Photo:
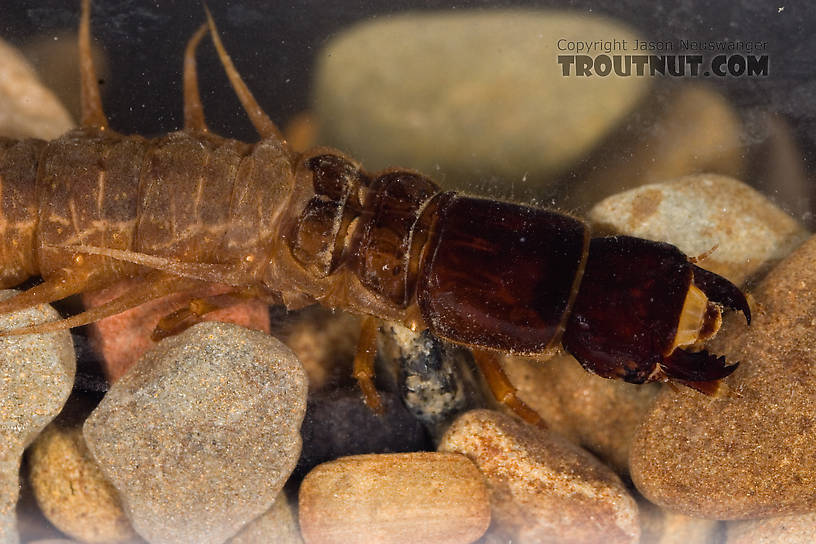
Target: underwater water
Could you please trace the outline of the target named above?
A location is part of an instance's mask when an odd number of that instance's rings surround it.
[[[816,62],[811,55],[816,6],[747,2],[494,2],[296,2],[283,4],[240,0],[207,3],[228,52],[255,98],[297,152],[328,145],[359,161],[372,178],[389,167],[415,171],[448,190],[553,210],[583,220],[595,236],[619,234],[666,242],[746,292],[754,319],[751,325],[725,300],[721,330],[705,349],[740,365],[714,397],[674,383],[631,384],[590,375],[570,354],[503,357],[503,368],[522,399],[550,428],[543,432],[506,414],[525,412],[496,404],[467,350],[422,307],[422,322],[452,343],[395,324],[394,313],[380,316],[376,386],[387,409],[385,418],[370,412],[351,375],[362,320],[343,309],[256,304],[225,318],[271,334],[288,346],[264,375],[251,362],[228,365],[233,352],[250,353],[266,340],[218,329],[229,348],[206,348],[189,372],[178,371],[175,340],[152,359],[155,371],[130,372],[156,323],[174,303],[146,310],[142,322],[72,330],[78,376],[61,417],[35,438],[63,404],[17,445],[23,450],[18,530],[12,521],[0,533],[26,542],[63,535],[83,541],[336,542],[475,542],[667,542],[669,538],[732,544],[816,535],[812,489],[816,473],[810,454],[816,440],[813,286],[816,135]],[[112,131],[154,138],[183,128],[182,62],[186,41],[206,19],[199,1],[95,1],[90,23],[103,103]],[[0,38],[22,51],[74,121],[79,115],[75,35],[80,3],[11,1],[0,8]],[[230,86],[211,41],[205,37],[196,54],[204,115],[212,133],[249,143],[260,139]],[[13,85],[0,84],[0,136],[22,137],[29,109],[31,136],[42,137],[38,107]],[[535,265],[499,248],[495,259],[509,269],[481,299],[488,308],[510,283],[537,282]],[[523,303],[503,311],[510,322],[527,308],[569,332],[576,322]],[[95,407],[120,377],[131,392],[155,391],[159,408],[117,392]],[[491,219],[510,228],[518,208],[508,205],[507,217],[480,219],[471,232],[488,232]],[[170,521],[161,515],[175,494],[187,518]],[[488,335],[469,329],[461,344],[491,348]],[[462,284],[492,268],[449,271]],[[86,473],[78,480],[57,460],[68,455]],[[17,500],[11,475],[5,512],[10,520]],[[609,309],[610,321],[627,322],[626,304]],[[152,455],[161,460],[144,474],[130,470]],[[76,299],[56,305],[65,316],[79,312]],[[117,413],[152,413],[135,422],[114,420]],[[663,348],[653,348],[662,370],[671,365]],[[409,209],[418,225],[428,199]],[[496,245],[516,244],[512,231],[496,237]],[[696,353],[706,338],[694,336],[685,346]],[[580,288],[566,283],[570,310]],[[115,438],[133,432],[120,453]],[[281,454],[275,457],[260,445],[265,439]],[[445,301],[448,287],[427,291]],[[91,490],[73,494],[60,489],[87,486]],[[466,312],[457,327],[478,321]],[[17,393],[6,393],[6,402],[19,404]],[[383,307],[367,301],[348,308]],[[402,515],[405,526],[388,525]]]

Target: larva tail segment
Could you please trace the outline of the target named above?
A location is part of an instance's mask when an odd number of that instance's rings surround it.
[[[185,52],[183,78],[184,100],[184,131],[201,132],[205,133],[209,131],[205,121],[198,85],[195,53],[198,45],[208,29],[207,24],[202,24],[188,41]]]
[[[100,130],[105,130],[109,127],[102,105],[97,76],[91,53],[90,22],[90,0],[82,0],[81,14],[78,39],[81,89],[81,126],[85,128],[94,128]]]
[[[204,7],[212,40],[225,71],[235,92],[254,127],[262,138],[275,138],[285,143],[284,135],[275,124],[262,109],[236,69],[219,36],[215,23],[209,10],[206,5]]]
[[[170,294],[197,289],[201,287],[201,282],[184,278],[174,277],[158,271],[154,271],[142,276],[135,287],[122,296],[102,305],[88,310],[68,318],[0,332],[0,337],[34,334],[43,334],[85,325],[95,322],[110,316],[118,314],[147,302]]]

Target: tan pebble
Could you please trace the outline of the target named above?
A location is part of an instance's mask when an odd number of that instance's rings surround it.
[[[739,285],[752,275],[783,258],[807,238],[808,233],[804,227],[761,194],[736,179],[712,174],[699,174],[657,184],[648,185],[612,196],[599,203],[591,210],[589,217],[596,226],[622,234],[672,243],[689,256],[698,256],[713,250],[699,265],[723,276]]]
[[[73,120],[53,93],[40,82],[34,70],[19,51],[0,39],[0,136],[18,139],[33,137],[45,139],[55,139],[75,126]]]
[[[56,94],[60,101],[67,109],[73,118],[80,119],[81,115],[80,97],[79,54],[77,44],[77,33],[73,30],[65,31],[50,31],[39,35],[22,45],[22,51],[35,68],[44,85]],[[99,80],[107,80],[110,74],[106,57],[98,41],[92,39],[91,52],[96,73]]]
[[[42,539],[40,540],[30,541],[29,544],[79,544],[77,541],[65,539]]]
[[[104,477],[89,452],[82,436],[82,427],[65,428],[52,423],[37,439],[30,450],[30,481],[39,506],[50,522],[63,532],[79,540],[90,543],[106,543],[125,542],[136,537],[122,509],[118,495],[113,487]]]
[[[743,171],[744,145],[742,139],[743,128],[738,114],[726,98],[706,85],[688,84],[673,88],[657,90],[638,105],[637,112],[631,122],[620,123],[621,128],[605,140],[604,144],[595,149],[590,157],[566,186],[567,204],[581,208],[588,207],[605,197],[628,189],[702,172],[740,177]]]
[[[221,544],[271,507],[296,463],[301,451],[300,427],[305,413],[307,389],[305,372],[290,350],[271,336],[232,324],[207,322],[197,324],[181,334],[163,340],[113,385],[83,425],[83,434],[90,451],[106,478],[115,486],[135,531],[149,542],[194,542],[198,544]]]
[[[639,385],[631,384],[618,380],[606,379],[586,371],[571,355],[563,354],[544,362],[509,356],[504,359],[504,367],[513,384],[517,387],[520,398],[540,414],[551,430],[560,434],[589,451],[611,466],[620,475],[628,475],[628,461],[631,442],[635,430],[662,386],[656,383]]]
[[[230,544],[263,544],[267,543],[282,544],[304,544],[300,535],[299,528],[286,494],[282,492],[277,497],[272,507],[264,514],[249,523],[236,535],[226,542]]]
[[[492,528],[514,542],[544,542],[577,543],[581,542],[636,543],[640,535],[637,506],[616,474],[590,454],[555,433],[531,426],[504,414],[487,410],[473,410],[459,417],[443,436],[438,450],[463,453],[475,462],[487,480],[494,524]]]
[[[371,170],[395,166],[412,167],[434,177],[445,186],[474,190],[474,180],[493,178],[507,183],[489,189],[509,194],[515,189],[545,185],[600,141],[635,106],[651,85],[650,78],[609,76],[597,78],[561,77],[556,61],[558,39],[579,40],[607,39],[610,35],[635,42],[636,32],[618,20],[568,11],[566,10],[461,10],[412,14],[375,19],[351,28],[334,37],[318,56],[313,107],[319,120],[320,140],[349,152],[366,163]],[[548,62],[554,70],[541,69]]]
[[[816,513],[809,513],[800,515],[776,517],[772,518],[732,522],[727,523],[725,544],[811,544],[816,541]]]
[[[725,381],[730,393],[720,397],[711,398],[690,390],[663,389],[636,432],[630,454],[630,467],[634,484],[649,500],[677,512],[693,516],[720,519],[742,519],[811,512],[816,509],[816,460],[812,454],[816,440],[816,354],[816,237],[812,237],[767,275],[752,293],[756,303],[752,324],[748,327],[740,314],[728,314],[719,335],[709,344],[707,349],[741,365]]]
[[[641,538],[638,544],[720,544],[722,522],[712,520],[696,518],[670,512],[648,502],[643,500],[638,503],[641,522]]]
[[[308,474],[301,485],[299,497],[299,518],[303,539],[307,544],[402,543],[466,544],[477,540],[486,530],[490,521],[490,508],[483,478],[476,466],[463,455],[449,453],[422,452],[418,453],[361,455],[341,458],[318,466]]]

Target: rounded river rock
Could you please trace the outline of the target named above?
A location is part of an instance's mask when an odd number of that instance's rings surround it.
[[[741,364],[725,381],[730,391],[722,397],[708,397],[686,388],[677,391],[663,389],[635,435],[630,455],[631,476],[638,489],[650,500],[668,509],[692,516],[719,519],[742,519],[811,512],[816,509],[816,458],[812,455],[816,444],[816,295],[816,237],[812,237],[780,264],[753,291],[754,318],[749,328],[741,315],[734,313],[725,316],[722,330],[706,349]]]
[[[201,323],[177,336],[166,339],[142,357],[130,371],[117,381],[85,424],[84,433],[88,447],[108,479],[116,487],[136,531],[151,543],[222,543],[243,526],[269,509],[294,467],[301,450],[300,426],[305,412],[307,389],[305,371],[289,349],[271,336],[234,325],[219,323]]]

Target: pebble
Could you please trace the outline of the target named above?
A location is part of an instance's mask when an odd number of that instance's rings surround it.
[[[309,399],[301,433],[303,444],[302,453],[295,471],[295,477],[302,477],[314,467],[322,463],[344,456],[371,453],[394,453],[426,450],[433,447],[425,430],[394,393],[379,391],[384,408],[383,415],[375,413],[365,404],[359,387],[355,385],[347,388],[313,394]]]
[[[24,55],[31,62],[44,86],[53,92],[75,120],[81,118],[78,39],[77,31],[73,30],[53,30],[40,34],[20,47]],[[98,80],[109,80],[110,72],[106,56],[96,40],[91,40],[91,53]]]
[[[637,504],[616,474],[589,453],[555,433],[531,426],[503,413],[486,410],[475,410],[466,413],[456,420],[442,438],[438,450],[462,453],[474,461],[487,481],[493,520],[491,532],[496,531],[512,542],[572,542],[637,543],[640,535]]]
[[[727,523],[726,538],[723,544],[810,544],[816,541],[816,513],[809,513],[800,515],[784,516],[762,519],[733,522]]]
[[[237,534],[229,540],[226,544],[303,544],[298,525],[289,502],[285,493],[281,492],[270,509],[265,513],[249,523]]]
[[[239,531],[244,525],[270,508],[296,463],[302,446],[299,431],[305,410],[307,388],[304,370],[289,349],[271,336],[230,324],[209,322],[196,325],[181,334],[164,340],[143,356],[129,372],[116,382],[83,426],[86,444],[108,480],[115,486],[136,532],[152,543],[221,543]]]
[[[361,455],[346,457],[320,465],[310,472],[301,484],[299,495],[299,520],[304,541],[309,544],[402,543],[466,544],[477,540],[486,530],[490,522],[490,508],[484,479],[474,464],[464,456],[453,453],[420,452],[414,453]]]
[[[21,53],[0,38],[0,136],[17,139],[33,137],[47,140],[56,138],[75,126],[73,120],[54,94],[41,83],[35,71]]]
[[[628,77],[564,77],[556,61],[558,40],[639,39],[632,29],[615,20],[567,11],[519,10],[458,10],[452,13],[425,13],[380,18],[351,28],[334,37],[318,56],[313,109],[318,119],[320,142],[335,146],[359,158],[370,171],[395,166],[415,168],[435,178],[447,188],[473,188],[474,179],[501,179],[514,190],[523,192],[526,185],[546,184],[600,141],[636,104],[650,87],[650,78]]]
[[[0,544],[19,542],[14,511],[19,495],[19,470],[23,451],[61,410],[72,389],[76,367],[76,360],[70,333],[65,330],[45,335],[26,335],[0,338],[0,408],[0,514]],[[60,315],[48,305],[42,305],[11,314],[0,315],[0,330],[7,330],[58,319]],[[12,290],[1,290],[0,300],[5,300],[19,292]]]
[[[635,430],[661,388],[661,384],[655,383],[639,385],[603,378],[587,371],[570,355],[562,353],[543,363],[524,358],[508,356],[504,358],[504,368],[512,383],[517,387],[520,398],[540,415],[552,431],[556,432],[595,455],[622,476],[628,475],[629,450]]]
[[[83,439],[81,426],[66,427],[55,423],[50,424],[36,440],[29,451],[29,478],[33,491],[41,510],[51,523],[64,533],[80,541],[91,543],[111,543],[128,542],[134,538],[135,534],[123,510],[116,490],[103,476],[98,466],[91,456]]]
[[[722,530],[723,522],[713,520],[694,518],[670,512],[654,505],[642,499],[638,504],[641,523],[641,538],[638,544],[722,544]]]
[[[602,145],[595,149],[567,180],[558,203],[568,209],[587,209],[605,197],[647,184],[661,182],[692,174],[704,172],[740,178],[745,169],[745,154],[744,131],[739,114],[724,96],[705,84],[686,84],[657,87]]]
[[[90,335],[95,348],[102,357],[104,372],[111,383],[119,379],[148,350],[157,344],[150,337],[161,319],[186,305],[190,297],[174,294],[151,301],[128,310],[93,323],[90,328]],[[203,315],[203,321],[217,321],[233,323],[255,330],[270,333],[269,313],[268,306],[257,300],[250,300]],[[124,280],[107,288],[83,294],[82,298],[86,307],[95,307],[114,299],[128,291],[139,280]],[[200,294],[204,296],[218,294],[218,290],[212,290]]]
[[[413,416],[425,426],[437,442],[448,426],[460,414],[466,410],[485,406],[477,376],[474,372],[474,361],[470,351],[437,338],[427,330],[418,333],[396,323],[386,323],[381,328],[378,347],[378,357],[385,360],[383,365],[398,369],[397,380],[401,399]]]
[[[309,380],[309,389],[310,393],[356,383],[352,378],[352,362],[356,353],[357,343],[360,333],[360,316],[340,311],[334,312],[318,305],[314,305],[294,312],[272,310],[272,334],[282,340],[296,355],[306,370]]]
[[[780,260],[806,239],[808,234],[801,224],[780,209],[764,196],[736,179],[712,174],[699,174],[657,184],[643,186],[611,197],[599,203],[590,211],[589,218],[596,227],[622,234],[672,243],[689,256],[697,256],[716,248],[701,264],[704,268],[724,276],[739,286],[754,274]]]
[[[816,510],[816,461],[812,454],[816,444],[816,354],[812,348],[816,343],[816,237],[812,237],[768,274],[752,293],[755,302],[754,318],[749,328],[737,313],[726,314],[721,332],[710,343],[707,349],[741,365],[725,382],[731,392],[713,399],[686,388],[676,391],[664,388],[634,436],[630,458],[632,479],[637,487],[649,500],[668,509],[691,516],[719,519],[740,519],[806,513]]]

